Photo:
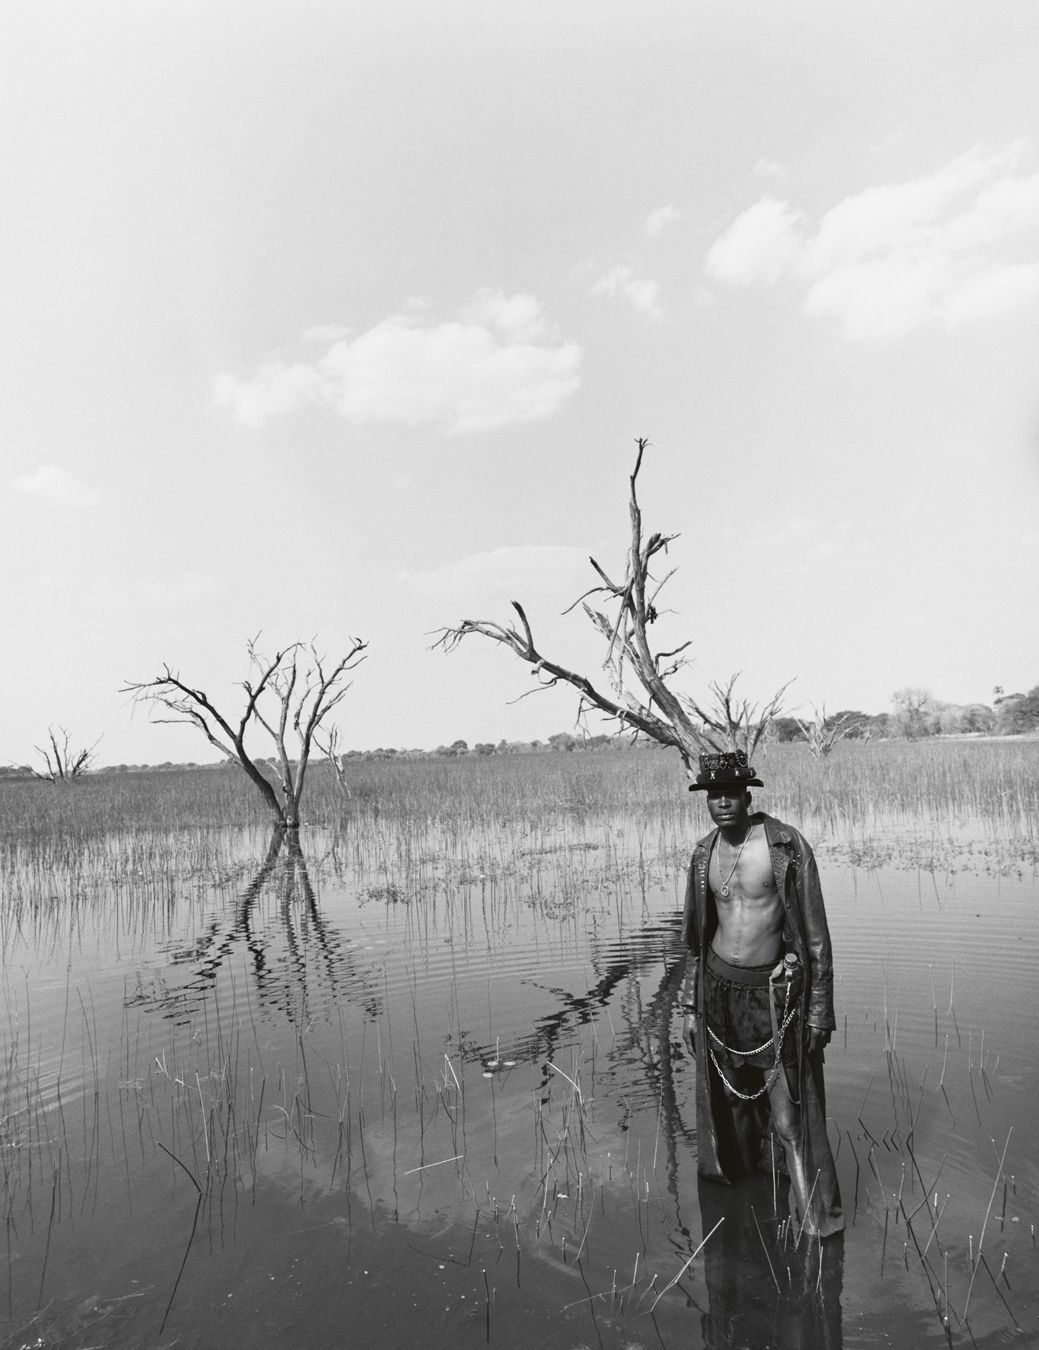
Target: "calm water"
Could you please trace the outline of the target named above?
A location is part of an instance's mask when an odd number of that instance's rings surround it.
[[[1039,1321],[1037,1050],[1039,1043],[1039,890],[1035,877],[968,832],[922,872],[920,832],[858,842],[815,829],[836,957],[838,1030],[827,1056],[828,1114],[848,1221],[846,1238],[806,1252],[778,1234],[785,1204],[768,1177],[733,1190],[697,1186],[693,1074],[670,1010],[681,972],[676,941],[684,862],[696,826],[614,819],[461,839],[383,824],[346,842],[307,831],[297,852],[253,833],[115,840],[75,871],[49,872],[25,858],[3,880],[4,1033],[0,1096],[4,1197],[0,1284],[5,1346],[421,1345],[578,1346],[919,1346],[947,1341],[983,1345],[1035,1343]]]

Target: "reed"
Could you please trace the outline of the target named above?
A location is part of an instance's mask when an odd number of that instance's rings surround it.
[[[350,761],[351,793],[344,798],[326,765],[315,764],[306,806],[308,822],[328,828],[389,817],[394,821],[437,822],[454,833],[506,821],[539,822],[559,815],[639,809],[683,811],[685,780],[677,757],[655,747],[570,754],[554,753]],[[1015,830],[1035,850],[1034,820],[1039,814],[1039,740],[935,741],[842,742],[830,756],[816,760],[801,744],[771,745],[758,767],[766,782],[760,804],[796,819],[823,818],[835,824],[852,821],[865,830],[880,815],[920,820],[984,819]],[[87,840],[117,840],[124,866],[145,871],[155,840],[141,839],[141,831],[206,833],[214,821],[224,826],[263,826],[268,819],[251,785],[237,769],[224,768],[95,773],[62,790],[34,780],[0,779],[0,806],[6,825],[3,848],[47,841],[48,866],[60,861],[77,871]]]
[[[667,1274],[700,1240],[680,1204],[691,1204],[691,1154],[680,1132],[660,1010],[648,1001],[642,979],[672,959],[665,936],[637,956],[653,893],[677,896],[696,819],[665,755],[633,751],[358,765],[370,785],[303,832],[310,892],[284,856],[265,869],[266,832],[218,773],[154,775],[154,787],[115,803],[129,818],[105,821],[103,786],[44,800],[39,819],[17,821],[0,854],[7,1018],[0,1062],[0,1134],[10,1319],[53,1291],[64,1228],[117,1208],[116,1181],[129,1196],[170,1173],[168,1151],[191,1177],[198,1194],[178,1190],[169,1220],[176,1251],[192,1229],[165,1315],[174,1321],[185,1305],[176,1288],[197,1272],[188,1254],[205,1237],[218,1248],[223,1206],[256,1191],[271,1155],[290,1159],[300,1178],[300,1205],[314,1193],[410,1224],[440,1247],[463,1234],[458,1265],[480,1268],[481,1225],[512,1228],[518,1290],[524,1253],[549,1263],[560,1279],[586,1281],[589,1307],[610,1317],[669,1316]],[[872,1043],[877,1053],[849,1088],[847,1150],[839,1154],[858,1242],[893,1275],[927,1280],[941,1325],[1007,1300],[1013,1263],[982,1260],[980,1240],[962,1287],[958,1238],[968,1221],[960,1195],[938,1204],[939,1158],[928,1155],[928,1071],[911,1075],[905,1054],[915,1044],[911,988],[887,990],[862,996],[885,1009]],[[631,969],[592,997],[551,990],[564,1010],[521,1033],[491,986],[467,990],[454,953],[472,944],[481,917],[488,932],[507,934],[523,919],[560,943],[578,919],[598,926],[594,979],[609,968],[611,941],[621,932]],[[955,777],[920,782],[931,755],[976,754],[969,771],[997,782],[1022,744],[962,747],[844,746],[802,790],[802,802],[827,811],[865,857],[868,820],[842,821],[837,802],[853,803],[851,771],[897,785],[898,755],[918,756],[903,785],[907,812],[927,796],[928,810],[975,811],[989,788],[943,798]],[[177,957],[177,965],[132,979],[112,1019],[88,987],[66,982],[48,1047],[20,982],[19,952],[73,950],[114,932],[137,949],[152,941]],[[934,989],[946,969],[938,956],[924,979],[923,1036],[946,1101],[966,1101],[979,1068],[978,1121],[999,1107],[992,1030],[961,1047],[951,987],[946,1021]],[[796,1224],[784,1223],[781,1244],[764,1246],[777,1298],[823,1297]],[[354,952],[359,932],[400,934],[405,954],[396,973]],[[325,922],[319,891],[328,883],[356,899],[350,935]],[[981,1234],[1003,1227],[1012,1187],[1005,1150]],[[773,747],[766,761],[770,808],[796,762],[796,748]],[[986,824],[1029,846],[1007,794],[988,802]],[[220,793],[238,827],[213,829],[205,815]],[[935,857],[936,832],[920,826],[914,856]],[[494,1329],[494,1285],[487,1279],[482,1302],[486,1336]],[[24,1242],[35,1255],[31,1283],[10,1252]],[[880,1188],[860,1209],[860,1164]],[[871,1094],[873,1064],[886,1068],[889,1092]],[[442,984],[435,1000],[422,965],[436,964]],[[249,940],[236,925],[244,903],[251,907]],[[513,1201],[502,1215],[488,1180]],[[958,1013],[970,1015],[969,970]],[[901,1237],[903,1267],[885,1253]],[[850,1039],[869,1040],[868,1020]]]

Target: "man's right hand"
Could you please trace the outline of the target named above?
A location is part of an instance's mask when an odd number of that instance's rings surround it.
[[[695,1057],[696,1051],[695,1035],[696,1029],[696,1018],[694,1013],[686,1012],[683,1017],[682,1037],[684,1042],[689,1050],[691,1055]]]

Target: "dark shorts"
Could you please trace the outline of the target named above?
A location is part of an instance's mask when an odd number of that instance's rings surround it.
[[[735,967],[724,961],[710,947],[706,956],[704,976],[704,1007],[709,1045],[722,1069],[753,1067],[768,1070],[774,1066],[776,1059],[769,1002],[771,996],[769,978],[776,962],[758,967]],[[782,1039],[782,1059],[785,1066],[796,1067],[799,1018],[795,1016]],[[781,1027],[785,1016],[786,986],[780,983],[776,1003],[777,1026]],[[733,1054],[733,1049],[751,1053]]]

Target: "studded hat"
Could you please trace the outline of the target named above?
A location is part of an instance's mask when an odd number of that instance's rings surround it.
[[[765,786],[756,776],[753,766],[749,766],[746,753],[741,750],[731,752],[701,753],[699,757],[700,770],[694,783],[689,785],[689,791],[704,791],[716,787]]]

